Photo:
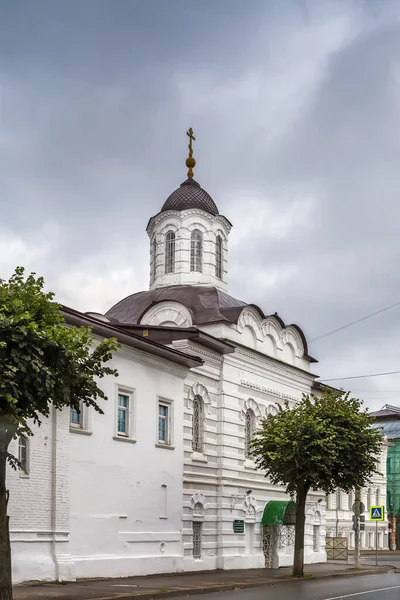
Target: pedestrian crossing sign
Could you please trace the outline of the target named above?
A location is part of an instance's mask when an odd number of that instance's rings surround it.
[[[370,509],[370,520],[373,521],[384,521],[384,506],[371,506]]]

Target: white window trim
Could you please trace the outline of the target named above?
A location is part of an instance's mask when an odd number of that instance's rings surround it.
[[[116,389],[115,402],[114,434],[113,439],[116,441],[125,441],[129,443],[136,443],[136,437],[135,439],[136,432],[135,428],[136,424],[136,390],[130,387],[117,385]],[[128,397],[128,411],[127,409],[128,425],[127,432],[125,433],[118,432],[118,395],[123,395]]]
[[[156,420],[156,447],[164,448],[169,449],[174,449],[174,418],[173,409],[174,401],[163,397],[157,397]],[[163,441],[159,439],[159,405],[163,405],[168,407],[167,428],[167,441]]]
[[[75,433],[85,435],[92,435],[92,431],[90,429],[90,416],[89,407],[82,402],[80,404],[81,407],[80,412],[81,417],[79,424],[73,424],[69,419],[69,429],[71,433]],[[69,410],[71,411],[71,406]],[[70,420],[70,413],[69,418]]]
[[[17,439],[18,446],[17,447],[17,451],[18,461],[20,457],[19,446],[21,437],[24,437],[26,441],[26,470],[19,468],[19,477],[22,478],[30,478],[30,441],[29,436],[21,434]]]

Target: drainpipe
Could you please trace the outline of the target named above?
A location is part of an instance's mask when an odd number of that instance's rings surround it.
[[[51,484],[51,538],[52,536],[51,547],[52,556],[55,566],[55,580],[59,581],[60,574],[59,565],[57,557],[56,546],[57,513],[57,410],[53,405],[52,410],[52,442],[51,446],[52,456],[52,467],[51,471],[52,475]]]

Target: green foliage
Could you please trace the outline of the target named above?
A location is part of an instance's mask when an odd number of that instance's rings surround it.
[[[302,486],[306,493],[311,489],[330,493],[339,488],[347,492],[354,488],[365,486],[376,471],[377,457],[381,449],[382,435],[380,431],[371,428],[373,420],[367,411],[361,410],[362,402],[346,393],[326,388],[320,398],[313,395],[303,397],[301,401],[291,407],[288,402],[274,414],[263,421],[262,428],[256,435],[252,445],[252,452],[258,467],[264,470],[274,484],[285,485],[288,493],[293,494]]]
[[[60,307],[53,301],[54,294],[43,292],[44,280],[32,274],[25,278],[23,268],[19,266],[8,282],[0,279],[0,418],[5,417],[18,426],[18,430],[30,434],[29,420],[40,424],[41,417],[49,415],[51,404],[60,409],[66,406],[71,406],[79,410],[81,402],[103,413],[97,402],[98,398],[107,399],[105,393],[97,386],[97,380],[107,375],[118,375],[117,370],[104,366],[118,346],[116,339],[108,339],[94,345],[89,328],[66,327]]]

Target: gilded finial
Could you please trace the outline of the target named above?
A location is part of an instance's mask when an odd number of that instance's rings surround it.
[[[186,134],[189,138],[189,146],[188,144],[189,151],[189,155],[187,159],[186,160],[186,165],[188,168],[188,178],[193,178],[194,175],[193,170],[194,166],[195,168],[196,163],[195,159],[193,157],[193,151],[192,142],[196,139],[193,134],[193,130],[191,127],[186,133]]]

